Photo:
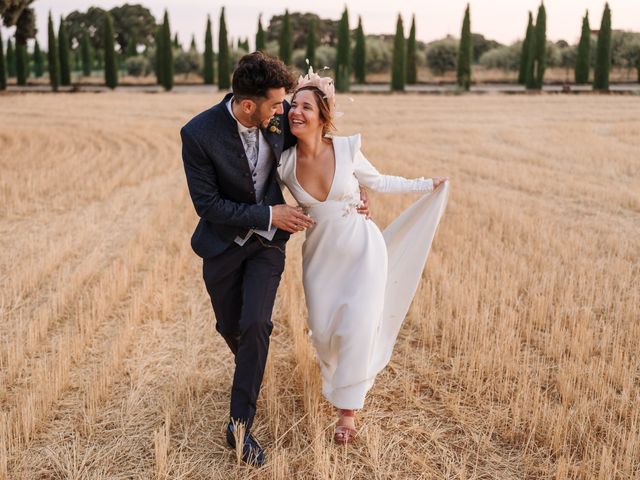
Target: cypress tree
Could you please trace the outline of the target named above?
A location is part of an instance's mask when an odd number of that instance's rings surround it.
[[[415,14],[414,14],[412,19],[412,23],[409,37],[407,43],[407,54],[406,77],[406,83],[414,86],[417,82],[417,62],[416,51],[417,47],[416,42],[416,37]]]
[[[164,63],[163,59],[164,55],[163,38],[163,28],[161,24],[157,30],[155,36],[155,45],[156,49],[155,54],[155,66],[156,80],[158,85],[164,85]]]
[[[61,85],[66,86],[71,85],[70,65],[69,56],[69,43],[64,20],[61,16],[60,21],[58,37],[58,46],[60,66],[60,81]]]
[[[611,13],[608,3],[606,3],[602,18],[600,30],[598,36],[596,54],[596,63],[594,73],[594,79],[593,86],[594,90],[609,91],[609,78],[611,63],[611,50],[612,46],[611,23]]]
[[[57,44],[52,18],[50,11],[48,21],[48,65],[50,81],[53,90],[57,92],[60,82],[60,68]]]
[[[16,55],[12,40],[9,38],[7,46],[7,51],[6,56],[8,77],[11,78],[16,77],[17,68]]]
[[[350,88],[350,61],[351,57],[350,48],[350,37],[348,11],[346,5],[338,27],[337,63],[336,61],[336,76],[335,83],[336,89],[340,92],[347,92]]]
[[[311,16],[310,22],[308,28],[307,39],[306,58],[308,61],[310,66],[315,67],[316,61],[316,27],[315,18]]]
[[[583,18],[582,27],[582,31],[577,53],[575,72],[575,80],[576,84],[585,84],[589,82],[590,64],[590,43],[591,32],[589,23],[588,10]]]
[[[16,41],[16,48],[15,52],[16,56],[16,68],[17,84],[21,86],[26,85],[27,81],[28,72],[29,66],[29,62],[26,44]]]
[[[473,46],[472,43],[470,21],[470,6],[467,4],[461,32],[461,36],[458,53],[457,62],[457,82],[459,87],[466,91],[470,90],[471,82],[471,73],[472,51]]]
[[[262,51],[264,52],[266,50],[265,33],[263,29],[262,22],[262,15],[260,15],[258,21],[258,27],[256,35],[256,51]]]
[[[354,55],[354,72],[357,83],[362,84],[366,83],[366,43],[361,17],[359,17],[358,25],[356,33],[356,39]]]
[[[81,59],[83,75],[86,76],[91,76],[91,52],[88,33],[84,30],[81,42]]]
[[[536,89],[535,73],[536,55],[536,30],[535,25],[532,25],[529,42],[528,48],[526,70],[525,81],[526,89]]]
[[[173,47],[176,49],[182,49],[182,47],[179,41],[178,34],[176,31],[173,42]],[[166,9],[165,12],[166,14]]]
[[[0,31],[0,91],[6,90],[7,80],[7,75],[5,58],[2,35]]]
[[[190,44],[190,51],[193,51],[197,52],[197,48],[195,40],[195,36],[193,34],[192,37]]]
[[[40,48],[38,40],[36,38],[35,42],[33,58],[34,62],[34,73],[36,78],[42,77],[44,70],[44,60],[42,52]]]
[[[522,48],[521,52],[519,69],[518,84],[525,85],[527,80],[527,71],[529,63],[529,54],[531,39],[533,35],[533,30],[534,30],[532,13],[530,11],[529,14],[528,23],[525,38],[522,44]]]
[[[280,33],[280,45],[279,54],[280,58],[286,65],[290,65],[291,63],[292,52],[293,48],[292,31],[289,14],[287,9],[284,16]]]
[[[208,85],[214,84],[214,61],[213,52],[212,29],[210,17],[208,15],[205,37],[204,66],[203,72],[204,78],[204,83]]]
[[[164,19],[162,27],[162,62],[163,80],[162,84],[165,90],[170,90],[173,88],[174,80],[173,49],[175,47],[177,38],[177,33],[172,46],[171,37],[171,33],[168,14],[168,10],[165,10]]]
[[[398,15],[396,30],[394,41],[392,61],[392,70],[391,89],[394,91],[403,91],[405,87],[406,59],[403,21],[400,14]]]
[[[218,64],[218,85],[220,89],[230,89],[230,61],[229,46],[227,36],[227,32],[224,11],[224,7],[222,7],[220,16],[219,39]]]
[[[535,47],[533,69],[533,78],[535,86],[535,89],[541,90],[543,86],[546,67],[546,10],[543,3],[541,3],[536,20],[535,29]]]
[[[105,81],[107,86],[112,89],[116,88],[118,81],[118,74],[115,54],[114,35],[113,24],[111,16],[108,12],[105,14],[104,25],[104,55],[105,69],[104,67]]]

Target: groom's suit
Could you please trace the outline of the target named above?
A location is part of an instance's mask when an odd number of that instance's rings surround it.
[[[289,106],[285,101],[284,115],[278,116],[280,133],[261,128],[262,135],[269,147],[270,166],[262,164],[264,174],[263,185],[256,185],[256,174],[247,158],[248,154],[239,133],[239,126],[226,105],[233,94],[228,94],[220,103],[193,118],[180,130],[183,146],[182,155],[190,194],[200,220],[192,236],[192,248],[203,260],[203,276],[216,316],[216,328],[226,341],[235,356],[236,366],[231,395],[231,417],[245,422],[250,427],[254,416],[268,351],[270,334],[272,330],[271,314],[285,259],[285,244],[289,236],[288,232],[277,230],[271,241],[254,232],[246,239],[249,230],[269,230],[271,217],[269,206],[285,203],[276,175],[276,165],[283,150],[294,144],[295,138],[289,132],[287,117]],[[263,198],[256,198],[257,192],[264,192]]]

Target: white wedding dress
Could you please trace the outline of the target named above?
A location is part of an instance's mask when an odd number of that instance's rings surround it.
[[[278,172],[280,182],[287,186],[296,200],[317,223],[307,231],[303,249],[303,282],[308,312],[309,334],[317,353],[323,382],[323,396],[336,407],[346,409],[359,409],[363,407],[366,394],[373,384],[376,376],[389,362],[397,336],[417,288],[436,229],[447,203],[449,186],[447,182],[434,191],[431,178],[410,180],[401,177],[382,175],[369,163],[360,150],[360,134],[349,137],[333,137],[335,160],[335,174],[327,199],[321,202],[314,198],[303,189],[296,178],[296,148],[292,147],[282,154]],[[382,233],[375,223],[355,211],[360,202],[359,184],[379,192],[423,192],[428,193],[403,213]]]

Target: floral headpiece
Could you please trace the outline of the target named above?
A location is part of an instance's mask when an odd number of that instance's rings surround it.
[[[312,86],[318,88],[324,95],[324,97],[327,101],[332,118],[337,118],[343,115],[343,112],[336,111],[335,92],[335,87],[333,79],[330,77],[322,77],[313,71],[313,67],[309,66],[308,72],[304,77],[301,75],[298,80],[294,93],[304,87]],[[328,70],[330,67],[325,67],[321,70]]]

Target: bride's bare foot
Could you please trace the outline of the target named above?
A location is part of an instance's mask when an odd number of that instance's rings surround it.
[[[355,427],[355,414],[354,410],[338,409],[338,420],[335,428],[334,441],[339,444],[347,444],[354,441],[357,433]]]

